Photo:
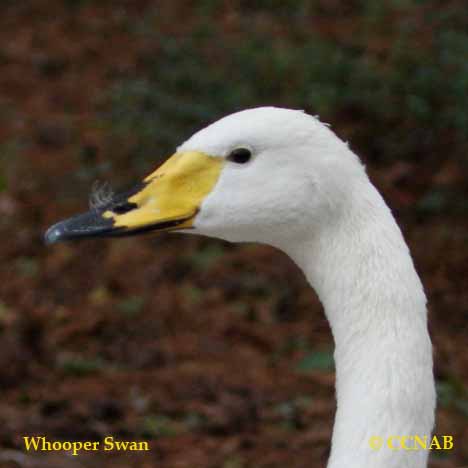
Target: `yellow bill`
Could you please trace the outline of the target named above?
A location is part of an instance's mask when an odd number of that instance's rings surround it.
[[[155,230],[185,229],[191,227],[205,197],[212,191],[218,180],[223,164],[223,159],[198,152],[184,152],[175,154],[149,176],[135,189],[126,194],[114,196],[102,206],[60,222],[49,228],[45,235],[46,242],[50,243],[84,237],[123,236]]]

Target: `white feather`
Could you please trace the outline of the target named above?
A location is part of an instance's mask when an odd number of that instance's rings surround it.
[[[423,468],[427,466],[427,451],[393,451],[387,448],[374,452],[369,445],[369,438],[411,435],[430,436],[434,421],[435,397],[431,343],[428,333],[425,295],[402,235],[389,209],[369,179],[358,157],[319,120],[302,112],[268,107],[246,110],[226,117],[197,133],[180,147],[179,151],[193,150],[224,157],[235,147],[246,146],[253,150],[253,160],[243,165],[227,162],[215,188],[205,200],[195,222],[195,232],[238,242],[260,242],[272,245],[286,252],[304,272],[323,304],[335,340],[336,384],[337,406],[329,468]]]

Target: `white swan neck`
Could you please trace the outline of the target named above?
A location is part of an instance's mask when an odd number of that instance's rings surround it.
[[[332,449],[328,468],[426,468],[428,451],[393,451],[386,447],[374,452],[369,445],[370,436],[383,437],[413,435],[430,436],[434,420],[435,394],[432,370],[432,350],[427,328],[426,301],[422,286],[401,233],[391,213],[374,187],[368,182],[364,192],[350,204],[351,208],[339,223],[322,229],[320,233],[284,249],[302,269],[319,296],[332,329],[335,345],[337,411],[332,440]]]

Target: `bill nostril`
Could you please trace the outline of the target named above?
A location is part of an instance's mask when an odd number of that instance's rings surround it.
[[[111,208],[111,211],[115,213],[116,214],[124,214],[134,209],[138,206],[136,203],[127,202],[125,203],[119,204]]]

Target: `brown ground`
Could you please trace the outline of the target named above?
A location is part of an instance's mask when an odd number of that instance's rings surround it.
[[[148,46],[144,38],[130,40],[119,15],[120,10],[105,2],[69,9],[56,2],[29,2],[22,6],[9,3],[2,12],[0,32],[0,140],[7,162],[8,190],[0,193],[1,264],[0,269],[0,422],[0,466],[210,468],[325,467],[334,411],[334,376],[327,361],[302,372],[297,367],[309,353],[327,360],[333,342],[319,303],[299,271],[285,255],[263,246],[233,246],[207,239],[165,235],[154,238],[79,243],[45,248],[40,235],[50,223],[84,208],[88,182],[76,176],[84,154],[92,153],[96,165],[113,156],[105,152],[107,134],[93,124],[101,95],[116,74],[138,69],[137,59]],[[468,402],[464,389],[468,383],[467,325],[468,225],[467,217],[441,213],[430,218],[411,216],[405,210],[417,197],[418,186],[442,180],[461,185],[464,179],[458,161],[447,159],[430,168],[399,162],[384,172],[376,165],[368,169],[390,204],[401,212],[401,222],[429,296],[431,331],[435,348],[435,368],[443,399],[438,408],[436,434],[454,434],[455,450],[432,458],[430,468],[455,468],[468,464]],[[22,436],[40,434],[55,440],[99,440],[108,435],[125,440],[150,440],[151,452],[142,454],[99,453],[81,457],[24,455]],[[145,2],[127,3],[126,16],[140,16]],[[168,25],[179,14],[167,4],[163,11]]]

